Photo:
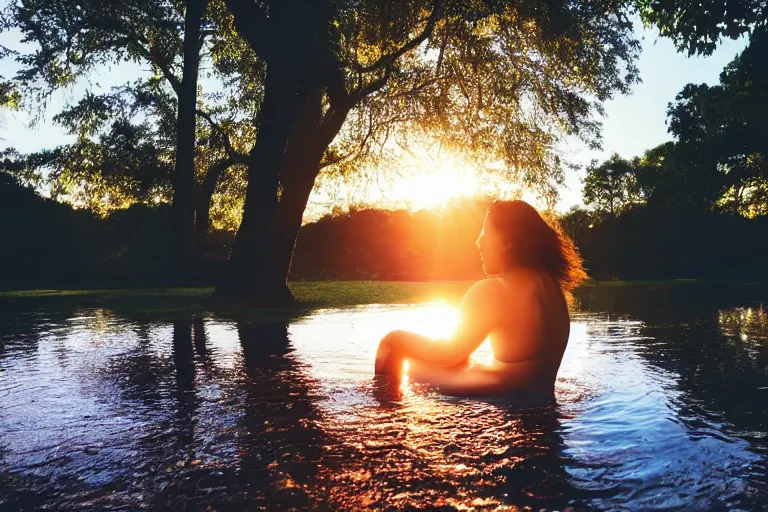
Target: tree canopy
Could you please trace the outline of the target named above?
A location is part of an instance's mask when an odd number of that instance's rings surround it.
[[[657,27],[662,35],[672,39],[679,51],[686,51],[689,55],[698,54],[709,55],[715,50],[722,37],[735,39],[754,30],[765,28],[768,17],[768,4],[761,0],[730,0],[726,2],[715,0],[696,1],[692,0],[677,1],[661,0],[639,0],[638,7],[640,14],[645,23]]]
[[[587,168],[587,175],[584,182],[583,195],[585,204],[594,207],[597,211],[613,217],[641,201],[641,192],[633,163],[621,158],[618,154],[613,154],[608,160],[600,164],[595,161]]]
[[[768,153],[768,65],[764,57],[768,47],[768,29],[758,26],[751,35],[748,46],[724,68],[716,85],[686,84],[667,109],[669,130],[676,139],[647,150],[642,157],[627,161],[615,155],[601,164],[593,163],[588,169],[583,191],[585,204],[591,205],[601,213],[625,209],[625,197],[632,196],[652,206],[674,206],[703,211],[719,210],[751,217],[768,214],[768,165],[765,158]],[[627,205],[639,202],[633,199]]]

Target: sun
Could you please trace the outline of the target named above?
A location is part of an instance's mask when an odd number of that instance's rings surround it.
[[[512,179],[506,171],[502,162],[472,160],[457,152],[436,148],[432,144],[397,150],[395,161],[380,169],[369,170],[357,178],[336,177],[322,182],[320,188],[313,192],[304,222],[317,220],[332,209],[338,208],[342,211],[361,206],[387,210],[405,209],[414,212],[421,210],[430,210],[442,213],[442,207],[454,199],[467,198],[523,199],[537,206],[537,197]]]
[[[387,195],[390,201],[404,203],[410,210],[415,211],[423,209],[435,209],[452,199],[460,197],[470,197],[478,195],[480,191],[477,173],[470,168],[459,163],[447,159],[442,161],[437,165],[423,165],[398,179]]]

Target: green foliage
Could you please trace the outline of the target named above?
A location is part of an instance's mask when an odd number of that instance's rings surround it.
[[[65,0],[24,0],[9,5],[7,15],[12,25],[23,33],[22,41],[33,45],[34,51],[19,56],[17,60],[23,66],[18,75],[19,81],[31,89],[36,100],[44,100],[51,90],[66,86],[85,76],[98,65],[117,64],[124,61],[147,62],[154,66],[158,73],[172,74],[180,67],[181,43],[180,30],[183,26],[183,17],[175,1],[140,0],[131,2],[92,0],[83,1]]]
[[[454,200],[439,212],[423,210],[413,213],[402,210],[392,211],[369,209],[354,209],[347,213],[325,217],[316,222],[305,225],[300,232],[291,271],[292,277],[306,279],[442,280],[481,278],[483,274],[475,243],[483,224],[488,201],[480,199]]]
[[[768,17],[768,4],[760,0],[730,0],[726,2],[719,0],[685,0],[681,1],[659,0],[639,0],[638,7],[641,17],[646,24],[657,26],[663,36],[670,37],[675,43],[679,51],[686,51],[689,55],[698,54],[710,55],[716,48],[718,43],[722,37],[737,38],[755,29],[765,28]]]
[[[152,207],[140,205],[117,211],[104,218],[41,197],[6,174],[0,173],[0,214],[9,220],[3,242],[10,250],[0,252],[0,264],[8,270],[0,281],[0,289],[99,286],[164,286],[170,228],[168,206]],[[766,216],[752,219],[725,213],[707,212],[671,206],[638,205],[616,217],[601,218],[589,211],[575,209],[559,219],[565,231],[575,240],[591,277],[598,279],[652,280],[689,278],[761,281],[768,278],[762,259],[768,248]],[[475,242],[484,218],[486,202],[465,200],[450,205],[444,212],[359,210],[325,218],[302,227],[291,273],[294,280],[322,279],[437,281],[482,278],[482,272]],[[224,265],[234,234],[219,232],[212,235],[208,259],[196,261],[196,280],[190,284],[211,285]],[[339,297],[356,297],[355,285],[321,284],[312,294],[321,294],[337,289]]]
[[[768,28],[759,28],[752,34],[749,46],[722,71],[719,85],[713,86],[688,84],[677,96],[675,102],[669,106],[670,130],[678,139],[679,159],[696,172],[695,180],[691,178],[689,186],[709,185],[709,189],[701,192],[708,202],[718,201],[718,206],[748,216],[768,213],[768,127],[768,65],[764,56],[768,50]]]
[[[65,286],[122,286],[161,285],[165,283],[170,237],[170,208],[166,205],[151,207],[139,205],[119,210],[101,218],[84,209],[74,209],[70,205],[42,197],[32,188],[21,185],[18,180],[6,173],[0,172],[0,215],[7,220],[2,244],[9,249],[0,253],[0,265],[8,270],[0,279],[0,288],[60,287]],[[224,262],[232,235],[216,237],[218,251],[212,251],[211,257],[197,262],[197,277],[189,283],[211,283]]]
[[[38,286],[48,283],[60,283],[80,278],[90,271],[98,272],[101,252],[98,239],[97,221],[88,212],[72,210],[70,206],[42,198],[31,188],[22,186],[16,179],[5,173],[0,172],[0,217],[4,219],[3,244],[4,250],[0,252],[0,263],[5,271],[0,279],[0,287],[8,288],[15,285]]]
[[[637,178],[636,163],[623,159],[617,154],[613,154],[608,160],[599,165],[595,160],[587,169],[587,175],[584,182],[583,194],[584,204],[593,206],[599,214],[614,217],[620,213],[643,201],[641,190]]]
[[[719,85],[687,84],[668,107],[669,129],[677,139],[647,150],[642,157],[627,161],[615,155],[598,166],[595,162],[589,168],[583,191],[585,204],[594,206],[596,211],[614,216],[641,199],[651,206],[701,211],[720,210],[752,217],[768,214],[768,95],[768,62],[764,57],[768,49],[768,29],[759,26],[751,36],[750,45],[723,70]]]
[[[184,3],[175,1],[103,2],[77,2],[66,0],[27,0],[10,5],[6,11],[7,28],[20,29],[31,50],[13,55],[21,68],[14,82],[25,90],[30,109],[43,106],[51,92],[85,78],[100,65],[112,66],[127,61],[150,65],[154,76],[132,81],[104,93],[86,92],[85,96],[53,117],[53,121],[78,137],[75,144],[24,156],[24,172],[51,189],[54,195],[103,214],[136,203],[152,204],[172,201],[172,179],[176,156],[177,99],[183,80]],[[260,94],[235,94],[237,79],[231,78],[225,90],[230,95],[208,94],[199,105],[194,152],[198,185],[202,186],[211,167],[226,158],[233,158],[228,168],[242,161],[255,136],[250,120],[258,109]],[[201,59],[212,59],[215,69],[234,74],[237,70],[227,68],[225,61],[235,62],[232,47],[215,28],[222,11],[221,3],[211,2],[202,23],[199,45]],[[239,173],[222,173],[212,186],[231,196],[226,203],[243,202],[242,168]],[[236,225],[237,220],[228,215],[228,228]],[[239,80],[247,82],[250,74]]]
[[[634,61],[640,48],[632,36],[626,5],[609,2],[532,2],[521,4],[506,2],[444,2],[416,1],[402,3],[403,9],[392,9],[389,2],[335,2],[334,27],[338,27],[337,51],[339,64],[347,78],[346,89],[354,91],[383,79],[383,85],[357,103],[328,155],[358,155],[353,149],[369,146],[377,150],[363,150],[363,156],[381,159],[390,140],[407,149],[417,134],[424,134],[473,160],[487,171],[497,170],[548,197],[556,194],[555,185],[562,181],[563,164],[553,151],[563,133],[577,135],[593,145],[599,144],[599,124],[592,115],[601,111],[601,103],[617,92],[627,92],[638,76]],[[427,32],[423,43],[400,53],[414,35]]]
[[[0,106],[1,106],[10,110],[17,110],[21,107],[22,101],[22,96],[15,83],[11,81],[5,81],[0,75]]]
[[[626,280],[683,279],[740,280],[763,282],[768,280],[768,270],[762,262],[768,247],[768,216],[748,219],[738,215],[698,210],[682,207],[641,205],[613,218],[575,229],[574,237],[590,276],[599,280],[621,279]]]
[[[596,145],[599,140],[599,125],[592,116],[615,91],[624,92],[638,79],[634,63],[639,46],[632,36],[626,5],[609,2],[537,2],[521,5],[498,1],[446,2],[408,1],[393,9],[389,2],[329,1],[327,49],[343,79],[344,94],[355,103],[339,135],[329,148],[321,165],[331,175],[361,172],[386,162],[392,139],[407,147],[412,134],[428,132],[431,138],[476,158],[479,163],[503,162],[502,172],[551,197],[562,178],[562,163],[552,152],[562,133],[576,134]],[[16,81],[23,84],[31,105],[44,103],[50,92],[84,78],[99,65],[117,65],[124,61],[149,64],[157,75],[147,82],[127,84],[106,94],[90,94],[55,117],[55,121],[79,136],[79,147],[58,148],[55,176],[62,188],[82,187],[82,180],[91,181],[91,196],[121,197],[99,207],[103,210],[156,196],[168,201],[167,189],[148,189],[146,175],[128,179],[125,172],[100,173],[99,165],[92,162],[93,145],[116,142],[104,133],[129,129],[158,146],[154,154],[135,141],[144,165],[124,165],[140,174],[159,170],[155,183],[167,182],[166,167],[172,164],[175,102],[182,62],[183,3],[173,1],[139,2],[48,0],[23,0],[7,7],[8,25],[21,31],[33,51],[16,56],[21,68]],[[212,1],[206,14],[201,39],[202,56],[223,85],[222,92],[205,95],[196,153],[198,182],[204,182],[206,168],[227,155],[245,155],[255,140],[254,120],[260,113],[268,49],[291,44],[286,34],[266,31],[271,41],[257,50],[236,31],[232,16],[222,2]],[[236,212],[244,187],[240,170],[236,181],[225,181],[220,192],[235,194],[235,201],[221,197],[219,203]],[[339,75],[322,69],[329,104]],[[267,5],[256,2],[251,5],[259,16],[265,16]]]

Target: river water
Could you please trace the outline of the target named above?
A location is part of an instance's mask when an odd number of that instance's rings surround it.
[[[566,510],[768,510],[768,312],[759,293],[642,292],[638,289],[583,292],[573,315],[572,333],[558,379],[555,404],[523,407],[507,401],[446,398],[405,381],[396,393],[382,389],[371,377],[376,340],[395,327],[436,335],[447,335],[456,319],[450,304],[374,305],[315,311],[283,321],[233,321],[212,316],[157,319],[137,318],[103,309],[62,312],[31,310],[3,316],[0,328],[0,509],[5,510],[482,510]],[[482,347],[474,357],[488,357],[488,347]]]

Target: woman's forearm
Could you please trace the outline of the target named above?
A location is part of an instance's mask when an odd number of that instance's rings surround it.
[[[456,355],[448,343],[441,340],[436,340],[430,337],[407,331],[393,331],[385,337],[385,340],[389,339],[393,348],[399,355],[402,359],[414,359],[437,366],[443,366],[447,367],[462,363]]]

